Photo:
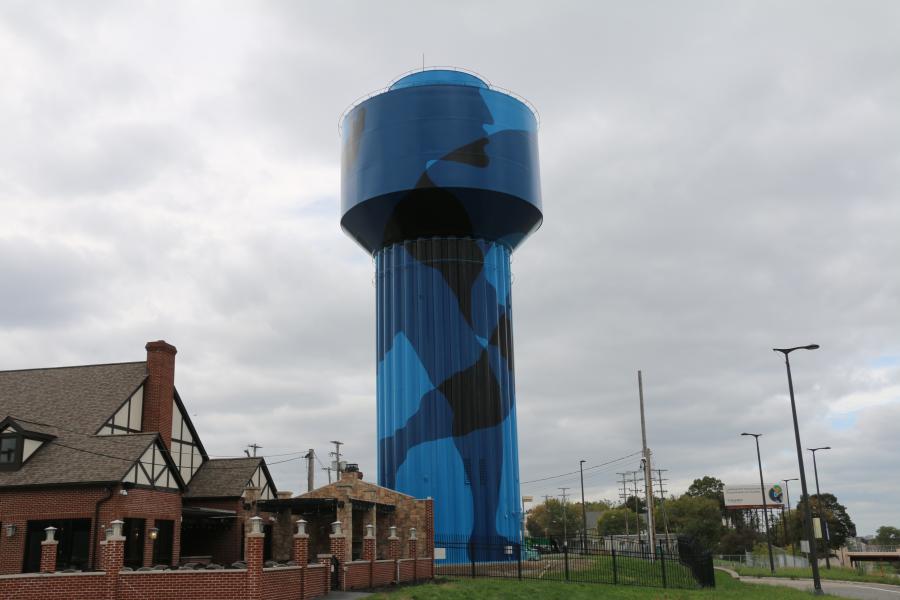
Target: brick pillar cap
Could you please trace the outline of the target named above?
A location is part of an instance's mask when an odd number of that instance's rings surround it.
[[[298,533],[293,535],[294,539],[307,539],[309,538],[309,534],[305,533],[303,534],[301,534]]]
[[[177,353],[176,347],[168,343],[163,340],[158,340],[146,343],[145,349],[149,352],[154,351],[160,351],[169,353],[173,355]]]
[[[45,540],[41,542],[41,545],[58,545],[58,540],[54,540],[50,541]]]
[[[394,535],[392,537],[391,535],[388,539],[392,541],[395,540],[399,541],[400,538],[398,536]]]

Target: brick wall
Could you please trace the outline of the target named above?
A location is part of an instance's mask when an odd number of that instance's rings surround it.
[[[12,600],[44,600],[54,598],[69,600],[96,600],[104,598],[105,586],[105,573],[85,573],[81,574],[7,575],[0,576],[0,598]]]
[[[91,519],[91,533],[90,564],[95,564],[95,554],[98,542],[103,538],[104,529],[112,520],[128,518],[143,518],[147,529],[154,526],[155,519],[174,521],[173,562],[177,564],[180,544],[181,497],[179,493],[140,489],[130,489],[127,496],[119,495],[119,487],[115,487],[111,496],[100,505],[99,525],[94,522],[96,503],[108,495],[107,489],[102,487],[67,488],[0,491],[0,521],[4,524],[16,524],[17,531],[13,537],[0,536],[0,574],[20,573],[23,565],[25,541],[28,521],[58,519]],[[152,543],[145,534],[145,562],[152,559]]]

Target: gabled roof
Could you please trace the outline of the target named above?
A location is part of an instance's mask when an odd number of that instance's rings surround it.
[[[20,469],[13,471],[0,471],[0,489],[10,487],[91,484],[112,484],[121,481],[129,469],[159,436],[155,433],[110,436],[70,435],[47,441]]]
[[[147,377],[146,362],[125,363],[11,371],[0,371],[0,418],[8,415],[18,419],[27,419],[37,424],[62,427],[82,433],[93,434],[106,422],[130,395],[134,393]]]
[[[146,380],[146,362],[125,363],[11,371],[0,371],[0,420],[8,417],[23,430],[51,436],[18,470],[0,472],[0,487],[37,486],[75,484],[104,484],[119,482],[127,471],[157,437],[156,433],[107,436],[93,435],[100,427]]]
[[[205,462],[191,480],[184,498],[238,498],[243,494],[248,482],[257,469],[261,466],[274,493],[275,489],[270,475],[262,457],[251,457],[247,458],[211,459]]]

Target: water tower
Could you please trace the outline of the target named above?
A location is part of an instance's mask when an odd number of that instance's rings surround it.
[[[542,222],[536,115],[523,101],[467,72],[434,68],[403,76],[386,90],[355,105],[342,120],[342,228],[374,257],[376,271],[378,483],[416,497],[434,497],[436,534],[459,534],[470,540],[517,540],[521,525],[513,354],[510,255]]]

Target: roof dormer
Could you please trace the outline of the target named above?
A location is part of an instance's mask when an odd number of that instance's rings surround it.
[[[51,434],[40,431],[34,431],[35,427],[30,425],[27,421],[18,422],[10,416],[0,422],[0,470],[18,470],[46,442],[56,437]]]

